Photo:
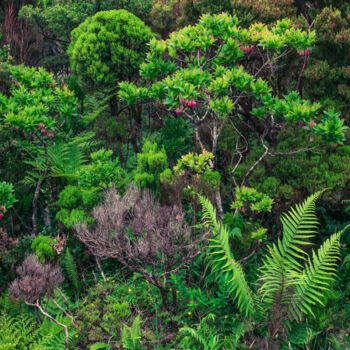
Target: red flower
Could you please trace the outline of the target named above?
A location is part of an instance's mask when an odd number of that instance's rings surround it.
[[[300,128],[303,126],[303,122],[299,122],[298,125],[299,129]]]
[[[241,210],[243,213],[244,213],[246,209],[244,208],[246,207],[242,207]]]
[[[299,56],[309,56],[310,52],[310,50],[308,49],[304,51],[300,51],[298,52]]]
[[[252,52],[255,46],[246,47],[245,48],[241,42],[239,45],[240,50],[244,52],[244,53],[248,53]]]
[[[197,104],[195,100],[192,100],[191,102],[191,106],[192,108],[196,107]]]
[[[184,103],[184,100],[182,96],[179,96],[179,103],[182,104]]]
[[[3,214],[0,214],[0,219],[1,219],[5,216]]]
[[[183,107],[179,108],[176,109],[176,114],[179,115],[183,112]]]

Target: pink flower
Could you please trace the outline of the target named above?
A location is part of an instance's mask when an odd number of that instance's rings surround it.
[[[0,219],[1,219],[5,216],[3,214],[0,214]]]
[[[41,134],[45,134],[46,132],[46,130],[42,129],[41,132]]]
[[[239,45],[240,50],[244,52],[244,53],[248,53],[252,52],[255,46],[246,47],[245,48],[241,42]]]
[[[39,124],[40,129],[45,129],[45,125],[42,123]]]
[[[310,50],[308,49],[304,51],[300,51],[298,52],[299,56],[309,56],[310,52]]]
[[[299,122],[298,125],[299,129],[300,128],[303,126],[303,122]]]
[[[1,211],[5,211],[6,209],[4,205],[3,204],[0,208]]]
[[[48,139],[49,138],[53,137],[53,132],[51,131],[50,130],[47,134]]]
[[[196,107],[197,103],[195,100],[192,100],[191,102],[191,106],[192,108]]]
[[[179,96],[179,103],[182,104],[184,103],[184,100],[182,96]]]
[[[176,114],[179,115],[183,112],[183,107],[179,108],[176,109]]]
[[[315,127],[316,124],[312,121],[310,121],[309,126],[309,128],[311,128]]]
[[[155,106],[158,107],[161,105],[157,102],[155,102]]]

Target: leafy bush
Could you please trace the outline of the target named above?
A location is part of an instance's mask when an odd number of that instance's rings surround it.
[[[132,14],[124,10],[112,10],[108,11],[102,11],[87,19],[75,29],[71,32],[71,43],[69,47],[68,54],[70,55],[72,68],[85,83],[94,86],[108,88],[112,87],[119,80],[124,79],[133,78],[147,50],[146,44],[152,37],[151,30],[138,18]]]
[[[47,236],[43,236],[39,235],[33,240],[31,247],[33,249],[38,260],[43,263],[48,260],[52,260],[55,257],[56,253],[54,249],[53,250],[53,245],[57,244],[56,240],[51,238]]]

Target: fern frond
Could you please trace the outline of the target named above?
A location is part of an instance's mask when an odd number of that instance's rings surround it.
[[[16,327],[16,324],[15,319],[11,318],[9,315],[3,314],[5,315],[0,315],[0,329],[2,330],[0,333],[0,348],[1,350],[5,350],[16,349],[18,342],[19,344],[19,340],[18,338],[19,332]]]
[[[223,280],[227,287],[230,294],[232,294],[235,301],[236,301],[241,312],[248,316],[253,313],[255,308],[254,303],[254,296],[245,279],[244,273],[239,263],[235,260],[230,248],[229,241],[229,234],[226,226],[217,220],[216,211],[211,202],[202,196],[198,196],[203,210],[202,216],[204,221],[207,226],[213,233],[213,238],[209,239],[209,244],[207,250],[207,258],[210,265],[212,274],[214,274],[217,279]]]
[[[132,325],[130,327],[125,324],[124,325],[122,329],[121,336],[122,342],[123,344],[126,348],[139,349],[140,345],[140,341],[142,336],[141,327],[141,318],[139,314],[134,320]]]
[[[81,147],[74,142],[67,143],[63,142],[57,142],[56,144],[51,146],[48,151],[48,155],[50,159],[51,167],[51,177],[61,177],[66,178],[69,182],[75,179],[77,175],[78,171],[85,162],[85,158],[83,153]]]
[[[297,278],[303,267],[299,260],[306,260],[306,252],[300,247],[311,244],[309,240],[314,236],[318,222],[315,213],[315,203],[318,198],[324,191],[320,191],[308,197],[302,204],[297,204],[295,208],[288,211],[288,213],[282,215],[281,220],[283,227],[283,238],[278,240],[276,244],[269,248],[269,253],[265,259],[261,271],[260,283],[262,282],[259,292],[265,304],[267,310],[273,303],[287,304],[291,301],[293,294],[290,287],[294,285]]]
[[[281,256],[288,260],[292,268],[298,271],[303,266],[295,259],[301,259],[305,260],[305,255],[308,255],[303,249],[299,248],[299,245],[310,245],[309,239],[313,237],[316,232],[316,228],[318,224],[318,220],[316,216],[316,201],[324,191],[320,191],[310,196],[301,204],[297,204],[294,209],[290,209],[288,213],[282,215],[281,220],[283,227],[283,239],[278,241],[278,248]]]
[[[75,287],[76,292],[79,292],[80,288],[80,283],[78,274],[77,270],[77,266],[71,253],[69,249],[70,248],[67,248],[65,256],[65,269],[69,277],[73,283],[74,289]]]
[[[187,334],[189,336],[204,347],[204,349],[207,349],[206,340],[206,339],[202,337],[198,331],[192,328],[188,327],[183,327],[178,331],[181,333]]]
[[[330,283],[334,280],[334,278],[340,254],[340,239],[342,234],[350,225],[341,231],[334,234],[324,242],[317,252],[313,251],[312,254],[312,259],[308,258],[308,262],[299,278],[296,288],[295,295],[290,305],[290,313],[294,319],[301,320],[302,313],[314,316],[312,309],[314,305],[319,304],[324,305],[323,301],[324,297],[323,290],[329,290]]]

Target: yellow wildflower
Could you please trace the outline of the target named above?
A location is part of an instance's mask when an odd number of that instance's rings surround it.
[[[129,288],[128,291],[131,292],[132,292],[132,289]]]

